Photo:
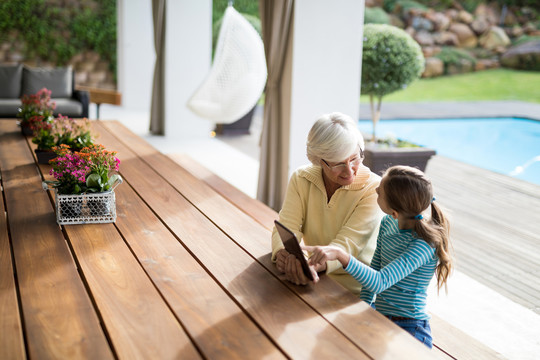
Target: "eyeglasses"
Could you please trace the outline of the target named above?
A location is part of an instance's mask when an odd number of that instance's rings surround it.
[[[340,172],[346,169],[348,170],[351,166],[358,166],[360,163],[362,158],[363,153],[361,149],[360,149],[358,156],[346,162],[340,163],[335,165],[331,165],[326,161],[323,159],[321,159],[323,162],[331,171],[336,172]]]

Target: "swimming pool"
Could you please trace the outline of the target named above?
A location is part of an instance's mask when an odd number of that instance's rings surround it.
[[[381,120],[377,125],[377,136],[382,137],[389,135],[435,149],[437,154],[527,181],[540,185],[540,121],[518,118],[462,118],[458,119],[440,119],[418,120],[411,119],[395,120]],[[359,129],[365,134],[370,134],[372,129],[371,121],[363,121],[359,122]]]

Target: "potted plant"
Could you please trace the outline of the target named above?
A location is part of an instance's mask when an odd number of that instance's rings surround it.
[[[51,91],[45,88],[43,88],[35,94],[29,95],[23,95],[21,98],[22,105],[18,112],[17,117],[21,118],[20,124],[22,133],[29,136],[33,134],[30,124],[31,124],[30,119],[40,115],[42,120],[46,121],[53,117],[53,112],[56,107],[56,103],[51,101]]]
[[[34,116],[29,120],[29,124],[34,136],[31,141],[37,145],[35,152],[39,164],[48,164],[50,159],[56,157],[56,153],[53,151],[53,147],[63,144],[68,146],[72,150],[78,150],[93,145],[93,139],[90,130],[90,124],[89,119],[75,120],[60,114],[55,118],[49,117],[45,119],[43,116]]]
[[[52,166],[50,173],[56,179],[52,181],[45,181],[43,186],[48,189],[49,185],[56,191],[57,220],[59,224],[70,224],[100,222],[115,222],[116,216],[114,188],[123,181],[117,173],[120,161],[116,156],[116,152],[108,151],[101,145],[94,145],[84,148],[79,151],[72,151],[68,145],[63,144],[53,148],[57,156],[49,162]]]
[[[118,170],[120,161],[116,156],[116,152],[106,150],[103,145],[98,144],[91,147],[84,148],[80,151],[79,155],[85,159],[89,166],[89,172],[86,178],[86,191],[90,193],[104,193],[111,192],[114,186],[119,180],[120,176],[114,173]],[[110,213],[110,202],[105,198],[96,198],[98,199],[89,200],[87,204],[92,215],[105,215]]]
[[[372,121],[372,137],[366,144],[364,164],[376,173],[382,172],[389,166],[399,164],[415,166],[424,171],[429,158],[435,154],[434,150],[425,148],[400,140],[380,139],[376,138],[376,126],[380,118],[382,99],[385,95],[407,87],[412,82],[420,77],[424,69],[424,56],[418,43],[406,32],[392,25],[380,24],[365,24],[364,29],[362,64],[361,94],[369,95]]]

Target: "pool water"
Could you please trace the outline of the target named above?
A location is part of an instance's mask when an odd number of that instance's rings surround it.
[[[540,185],[540,121],[517,118],[463,118],[461,119],[406,120],[381,120],[377,125],[377,137],[384,137],[389,135],[437,150],[437,154]],[[371,121],[359,121],[359,130],[367,137],[372,131]]]

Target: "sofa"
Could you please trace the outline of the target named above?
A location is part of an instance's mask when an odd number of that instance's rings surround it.
[[[88,117],[89,109],[89,93],[86,91],[75,90],[74,82],[75,74],[71,67],[59,68],[33,68],[20,64],[15,65],[0,65],[0,118],[15,118],[21,105],[20,98],[24,95],[29,95],[34,94],[44,87],[51,91],[51,100],[56,103],[56,107],[54,111],[55,116],[59,114],[73,118]]]

